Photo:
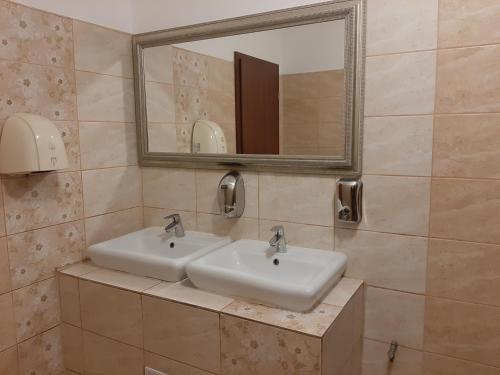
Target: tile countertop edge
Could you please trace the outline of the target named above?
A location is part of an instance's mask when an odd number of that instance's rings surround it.
[[[323,337],[336,320],[342,310],[355,295],[364,285],[364,281],[344,277],[328,292],[320,303],[311,311],[304,313],[300,313],[222,296],[215,293],[208,292],[195,288],[195,292],[203,298],[215,297],[222,301],[217,303],[190,301],[185,297],[178,298],[174,295],[167,295],[177,287],[185,287],[186,279],[176,282],[169,282],[135,275],[124,272],[99,267],[89,261],[83,261],[57,269],[58,274],[76,278],[137,293],[142,295],[209,311],[259,323],[316,338]],[[119,282],[114,283],[108,279],[104,281],[90,276],[104,270],[109,270],[111,274],[123,276],[148,284],[146,288],[135,287]],[[308,321],[316,316],[322,306],[332,311],[331,320],[325,320],[323,325],[319,324],[302,327],[296,327],[302,321]],[[250,316],[250,314],[239,313],[231,310],[231,305],[248,305],[244,310],[255,310],[259,309],[263,311],[260,316]],[[281,317],[285,317],[284,321],[277,321]],[[266,310],[269,314],[266,319]],[[298,321],[294,320],[298,317]]]

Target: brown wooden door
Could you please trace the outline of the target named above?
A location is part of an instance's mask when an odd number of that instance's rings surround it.
[[[235,85],[236,107],[236,130],[237,154],[279,154],[279,65],[247,55],[235,51]]]

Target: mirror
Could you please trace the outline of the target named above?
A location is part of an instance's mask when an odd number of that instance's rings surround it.
[[[254,16],[134,36],[135,73],[139,144],[139,152],[142,165],[151,165],[212,166],[240,165],[256,169],[269,169],[278,164],[281,169],[311,170],[360,172],[359,153],[359,131],[361,126],[360,105],[362,101],[362,36],[361,1],[351,1],[296,8]]]

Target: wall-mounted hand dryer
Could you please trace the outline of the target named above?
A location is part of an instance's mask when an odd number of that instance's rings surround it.
[[[44,117],[32,114],[24,113],[18,113],[9,117],[5,123],[1,134],[0,143],[0,173],[5,174],[26,174],[34,172],[45,172],[68,168],[68,163],[66,151],[61,135],[54,123]]]

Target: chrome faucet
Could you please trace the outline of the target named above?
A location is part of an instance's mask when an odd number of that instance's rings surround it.
[[[276,247],[276,251],[279,253],[286,253],[287,251],[285,235],[284,227],[280,225],[278,225],[271,228],[272,233],[273,232],[274,232],[274,236],[269,240],[269,243],[271,247]]]
[[[165,228],[165,232],[170,232],[175,229],[175,236],[178,237],[184,237],[185,235],[184,230],[181,219],[179,214],[172,214],[165,217],[163,218],[166,220],[172,219],[172,222],[168,224]]]

